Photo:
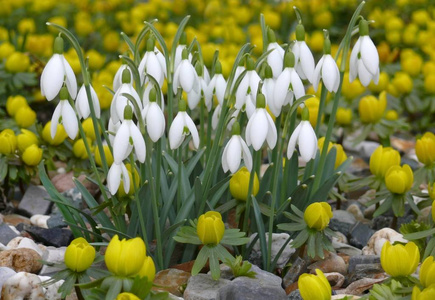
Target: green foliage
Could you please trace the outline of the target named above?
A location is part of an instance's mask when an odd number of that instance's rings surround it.
[[[230,267],[233,273],[234,277],[239,277],[243,276],[251,278],[255,278],[256,274],[254,271],[251,271],[252,264],[247,261],[243,261],[243,257],[239,255],[237,256],[236,256],[234,260],[229,260],[227,259],[224,263],[229,267]]]

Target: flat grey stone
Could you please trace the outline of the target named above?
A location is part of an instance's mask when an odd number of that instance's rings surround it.
[[[349,243],[354,246],[360,249],[361,249],[366,246],[370,238],[375,232],[375,231],[371,229],[368,225],[358,222],[352,229],[350,233],[351,237]]]
[[[299,289],[295,290],[289,294],[287,299],[290,300],[303,300],[300,294]]]
[[[307,262],[303,259],[299,257],[297,257],[288,271],[285,275],[283,279],[283,283],[285,288],[286,288],[292,284],[297,281],[300,275],[307,272]]]
[[[2,287],[5,281],[9,278],[16,274],[16,273],[13,269],[6,267],[0,267],[0,295],[1,293]]]
[[[238,277],[230,283],[224,286],[219,289],[218,294],[216,298],[218,300],[249,300],[266,299],[283,300],[288,298],[284,290],[281,286],[273,285],[268,284],[267,281],[263,281],[260,279],[255,279],[247,277]]]
[[[329,224],[329,228],[334,231],[338,231],[342,233],[346,236],[348,236],[354,226],[357,222],[353,214],[347,211],[343,210],[335,210]]]
[[[230,281],[226,279],[213,280],[211,275],[203,274],[199,274],[191,277],[188,281],[187,286],[184,292],[183,296],[185,300],[212,300],[217,299],[218,290],[222,287],[230,283]]]
[[[24,195],[19,204],[18,209],[22,211],[30,216],[32,216],[36,214],[40,214],[44,215],[49,214],[52,203],[48,200],[45,200],[51,198],[43,186],[36,186],[30,185],[26,191]]]
[[[273,261],[280,250],[290,237],[290,235],[286,233],[273,233],[272,236],[271,261]],[[290,240],[285,247],[278,260],[277,261],[276,267],[283,268],[287,263],[291,256],[296,250],[290,246],[291,240]],[[249,261],[256,265],[261,267],[262,263],[262,256],[259,238],[254,245],[250,254]],[[250,243],[253,241],[257,234],[252,234],[250,237]],[[268,234],[266,234],[266,244],[268,241]]]
[[[351,257],[356,256],[362,255],[362,250],[347,244],[339,242],[333,240],[332,243],[333,248],[339,253],[342,253],[351,256]]]
[[[66,247],[62,247],[58,248],[50,246],[46,248],[45,257],[43,257],[44,260],[51,263],[63,263],[64,261],[64,257],[66,249]],[[39,271],[39,275],[51,275],[61,270],[62,269],[52,266],[51,266],[44,264],[40,272]]]
[[[257,280],[262,284],[266,285],[270,285],[277,286],[281,287],[282,282],[282,278],[271,273],[263,270],[258,267],[259,266],[253,265],[252,264],[251,271],[252,271],[256,273],[255,278]]]
[[[10,226],[4,223],[3,223],[1,224],[0,225],[0,243],[5,245],[9,243],[12,239],[18,236],[19,236],[16,232],[9,227]]]
[[[359,255],[357,256],[351,256],[348,263],[348,272],[350,273],[354,271],[357,265],[366,264],[380,263],[380,256],[378,255]]]

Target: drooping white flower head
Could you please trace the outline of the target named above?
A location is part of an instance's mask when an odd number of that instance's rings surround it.
[[[253,146],[254,150],[258,151],[266,140],[270,149],[273,149],[275,147],[277,140],[277,133],[275,125],[271,117],[265,108],[265,99],[264,95],[260,93],[257,96],[256,104],[257,102],[257,107],[248,122],[246,129],[245,136],[247,144]]]
[[[187,49],[183,49],[182,59],[175,71],[173,79],[173,91],[176,95],[180,86],[186,93],[191,93],[192,89],[197,93],[199,93],[200,87],[198,76],[195,69],[190,62],[187,57]]]
[[[54,47],[54,53],[43,70],[40,83],[41,91],[42,96],[45,96],[48,101],[53,100],[59,93],[62,87],[65,83],[69,93],[74,100],[77,94],[77,82],[73,71],[71,67],[65,58],[63,54],[63,49],[64,47],[62,38],[59,36],[55,38]]]
[[[111,117],[108,122],[108,127],[109,139],[112,146],[114,141],[114,140],[116,133],[121,125],[121,121],[115,122],[114,123]]]
[[[279,114],[281,111],[282,107],[288,104],[292,105],[295,98],[296,100],[305,95],[305,90],[302,82],[299,76],[294,67],[295,57],[293,53],[290,51],[286,53],[284,61],[285,67],[283,71],[276,81],[275,83],[274,100],[274,106],[275,112]]]
[[[199,146],[199,135],[196,126],[193,121],[190,117],[186,112],[186,104],[184,100],[179,100],[179,111],[173,121],[169,130],[169,144],[171,149],[176,149],[180,147],[184,140],[186,135],[191,134],[194,148],[197,149]]]
[[[313,74],[315,66],[314,58],[310,50],[305,41],[305,32],[303,24],[298,24],[296,28],[296,41],[292,47],[293,52],[295,57],[295,68],[297,72],[301,79],[305,80],[306,78],[311,84],[313,81]]]
[[[258,87],[258,85],[261,80],[255,69],[255,64],[251,57],[246,58],[247,72],[241,81],[237,89],[236,93],[236,97],[235,108],[242,111],[246,110],[248,117],[250,118],[255,109],[256,105],[256,98]]]
[[[369,31],[368,26],[368,22],[365,20],[361,20],[359,24],[359,30],[360,36],[351,52],[349,70],[349,81],[353,82],[358,76],[360,81],[363,86],[367,86],[373,80],[374,83],[377,84],[379,80],[379,55],[376,47],[368,35]]]
[[[78,122],[75,111],[68,101],[68,95],[69,97],[68,91],[66,87],[62,87],[60,91],[60,101],[56,107],[53,113],[51,121],[51,131],[50,131],[52,139],[56,134],[57,128],[60,121],[63,125],[67,134],[68,134],[69,138],[74,139],[76,138],[78,131]]]
[[[187,49],[187,36],[185,32],[183,32],[180,38],[179,45],[177,45],[175,53],[174,64],[174,70],[176,70],[183,59],[182,56],[183,50]],[[192,60],[192,56],[189,52],[189,54],[187,58],[189,61],[190,63]]]
[[[156,53],[155,42],[154,37],[148,39],[147,44],[147,50],[144,55],[139,65],[138,69],[141,79],[142,84],[147,82],[146,74],[152,76],[158,83],[161,87],[163,84],[165,75],[166,65],[162,65]]]
[[[133,87],[131,83],[131,74],[129,70],[125,69],[122,74],[123,82],[121,86],[117,91],[113,97],[110,108],[110,112],[112,121],[116,123],[124,120],[124,109],[128,104],[130,100],[122,94],[128,94],[132,96],[140,110],[142,110],[142,103],[139,96]],[[133,108],[133,112],[136,113],[134,105]]]
[[[132,120],[133,111],[131,106],[127,105],[125,108],[124,119],[116,133],[113,144],[113,152],[114,162],[119,164],[130,155],[133,147],[135,152],[137,160],[143,163],[145,161],[146,153],[146,147],[144,139],[140,131],[137,127]]]
[[[151,83],[147,83],[145,86],[145,87],[142,99],[142,105],[144,108],[149,104],[150,100],[150,93],[153,88],[155,88],[153,84]],[[161,101],[158,101],[158,104],[161,108],[161,110],[164,110],[165,105],[164,100],[164,96],[162,91],[159,87],[160,97]]]
[[[240,135],[240,126],[238,122],[234,122],[232,129],[232,136],[226,145],[223,152],[222,159],[222,166],[225,173],[229,170],[233,174],[238,171],[242,157],[249,172],[252,168],[252,158],[251,154],[247,145]]]
[[[208,72],[206,73],[204,72],[204,68],[199,61],[198,61],[195,66],[195,71],[197,74],[198,79],[199,83],[199,89],[194,88],[189,92],[187,96],[188,104],[189,108],[192,110],[197,107],[200,102],[201,98],[204,98],[206,106],[208,111],[210,111],[211,107],[211,102],[207,104],[206,96],[207,88],[208,84],[206,79],[207,75],[209,78]]]
[[[310,160],[315,158],[317,151],[317,138],[315,133],[309,121],[308,108],[304,107],[302,114],[302,120],[298,126],[294,130],[290,138],[287,149],[287,156],[289,160],[294,153],[297,143],[299,146],[299,150],[302,160],[306,162]]]
[[[222,106],[219,104],[218,104],[215,109],[212,116],[212,127],[214,131],[217,128],[221,114]],[[228,121],[227,129],[230,131],[234,123],[237,119],[238,116],[240,112],[241,111],[236,109],[232,114],[229,123]]]
[[[75,104],[79,117],[85,119],[89,117],[90,113],[90,109],[86,91],[84,83],[78,92]],[[99,100],[97,95],[92,85],[90,85],[90,89],[92,101],[92,104],[97,118],[100,118],[101,112]]]
[[[274,116],[278,116],[280,114],[281,108],[276,108],[274,93],[275,89],[275,80],[274,80],[271,67],[267,64],[265,70],[265,79],[263,80],[262,91],[266,99],[266,102],[270,110],[273,114]]]
[[[208,109],[209,112],[210,110],[212,105],[213,99],[213,95],[216,95],[216,97],[220,105],[222,105],[225,94],[227,83],[222,74],[222,68],[221,63],[217,60],[215,68],[215,73],[210,82],[206,90],[205,96],[206,98],[206,105]]]
[[[122,179],[125,193],[128,194],[130,187],[130,180],[129,176],[128,171],[124,163],[116,163],[116,162],[111,165],[107,177],[107,186],[109,190],[112,195],[115,195],[119,188]]]
[[[122,83],[122,75],[124,70],[126,69],[128,70],[130,74],[130,78],[134,77],[133,76],[132,73],[130,69],[127,64],[122,64],[117,71],[114,77],[113,82],[113,91],[116,93],[119,88],[121,87]]]
[[[165,117],[160,107],[156,101],[156,89],[152,88],[149,94],[149,101],[144,107],[142,112],[142,116],[144,120],[148,134],[153,142],[157,142],[163,135],[165,130]]]
[[[273,50],[267,57],[267,62],[270,67],[271,67],[273,74],[273,78],[276,79],[280,75],[283,70],[283,65],[285,50],[276,42],[276,38],[274,33],[272,29],[269,28],[267,32],[268,39],[269,45],[268,43],[267,51]]]
[[[236,68],[234,78],[231,85],[231,90],[233,90],[235,84],[238,78],[245,70],[246,69],[244,65],[244,61],[245,60],[241,59],[238,66]]]
[[[318,63],[315,69],[313,79],[313,85],[314,91],[318,92],[317,91],[321,77],[325,86],[329,92],[337,92],[340,82],[340,73],[337,65],[330,53],[331,51],[331,46],[330,42],[329,37],[326,37],[324,43],[324,54]]]

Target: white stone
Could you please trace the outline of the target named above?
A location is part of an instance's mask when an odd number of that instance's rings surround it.
[[[34,214],[30,219],[31,224],[42,228],[48,228],[47,224],[47,220],[51,217],[48,215]]]
[[[17,237],[13,239],[7,244],[8,249],[28,248],[34,250],[44,259],[45,259],[46,255],[47,255],[45,246],[40,244],[39,245],[37,244],[32,240],[28,238],[22,237]]]
[[[59,287],[63,284],[64,280],[61,280],[51,285],[44,287],[43,288],[44,293],[45,297],[46,300],[61,300],[61,294],[59,293],[58,292]],[[51,279],[51,277],[47,276],[39,276],[39,277],[42,283],[43,282]]]
[[[272,233],[272,238],[271,261],[273,261],[281,248],[290,236],[286,233]],[[276,267],[279,268],[283,268],[287,263],[293,253],[295,253],[296,249],[292,248],[290,245],[292,241],[290,241],[285,248],[281,254],[277,262]],[[261,253],[260,241],[258,239],[253,247],[252,252]],[[250,244],[256,236],[256,234],[250,235]],[[268,243],[268,233],[266,233],[266,243]]]
[[[6,267],[0,267],[0,295],[1,293],[2,287],[5,281],[6,283],[7,279],[16,274],[16,273],[13,269]]]
[[[403,238],[403,235],[394,230],[390,228],[384,228],[379,230],[372,235],[367,244],[362,250],[363,255],[380,255],[383,246],[386,241],[388,241],[392,244],[395,242],[407,243],[408,241]]]
[[[64,257],[66,249],[66,247],[62,247],[58,248],[50,246],[46,248],[46,257],[42,258],[46,261],[52,263],[56,263],[56,264],[65,262],[64,261]],[[43,275],[59,271],[60,269],[56,267],[47,265],[43,265],[43,266],[39,274]]]
[[[40,278],[34,274],[24,272],[20,272],[8,278],[3,285],[2,290],[1,299],[6,300],[44,300],[45,298],[44,292],[42,287]]]

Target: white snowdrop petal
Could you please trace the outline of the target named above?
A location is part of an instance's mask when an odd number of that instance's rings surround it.
[[[175,72],[173,76],[173,91],[175,95],[177,94],[179,86],[179,80],[181,69],[179,65],[175,70]]]
[[[184,139],[183,131],[184,129],[184,122],[183,117],[180,112],[179,112],[174,119],[169,130],[169,137],[168,135],[169,140],[170,148],[173,149],[180,147]]]
[[[58,94],[63,84],[64,80],[65,72],[62,60],[60,54],[54,54],[50,59],[44,69],[41,76],[41,94],[46,97],[48,101],[53,100]]]
[[[360,46],[361,42],[360,39],[358,39],[351,52],[350,60],[349,65],[349,81],[352,82],[355,80],[358,74],[358,55],[360,51]]]
[[[229,169],[229,167],[227,161],[228,150],[228,146],[231,140],[230,138],[230,140],[225,147],[222,155],[221,162],[224,173],[226,173]]]
[[[240,135],[239,137],[238,135],[239,142],[242,148],[242,155],[245,165],[249,171],[251,171],[253,162],[252,161],[252,156],[248,147],[245,142]]]
[[[219,121],[221,110],[221,106],[219,105],[217,105],[213,113],[212,118],[212,128],[215,129],[216,129],[217,126]]]
[[[301,121],[301,129],[298,137],[299,149],[300,154],[302,158],[305,162],[308,162],[313,156],[313,155],[317,150],[317,143],[314,144],[313,135],[315,136],[314,130],[313,130],[309,121]]]
[[[365,67],[364,62],[363,64],[362,60],[358,60],[358,76],[360,81],[363,86],[367,87],[372,79],[373,76],[370,73]]]
[[[322,70],[322,79],[327,89],[331,92],[335,92],[334,88],[336,84],[337,81],[339,81],[339,76],[337,79],[337,73],[338,69],[335,63],[335,62],[330,55],[326,56],[324,62]]]
[[[290,68],[285,68],[278,78],[275,83],[274,99],[275,107],[281,110],[281,109],[283,105],[289,89],[290,80],[291,76],[290,72]]]
[[[129,142],[130,136],[130,134],[128,126],[126,122],[124,121],[121,125],[116,134],[114,139],[113,146],[113,152],[114,162],[120,164],[130,153],[129,148],[130,140]]]
[[[257,151],[261,148],[263,144],[267,137],[268,131],[268,123],[265,109],[257,109],[255,116],[256,117],[253,116],[248,122],[252,123],[249,133],[253,148]]]
[[[165,77],[167,77],[166,62],[164,55],[155,47],[155,50],[157,58],[159,62],[161,68],[163,72]]]
[[[130,189],[130,177],[128,173],[128,171],[124,164],[122,163],[121,165],[122,177],[124,189],[124,190],[127,195]],[[134,171],[133,170],[134,166],[130,166],[132,167],[132,175]]]
[[[141,162],[144,163],[146,155],[146,147],[144,139],[140,131],[137,127],[133,122],[133,121],[129,120],[129,128],[131,137],[133,141],[134,148],[137,159]]]
[[[149,112],[146,116],[147,131],[150,137],[153,142],[156,142],[163,136],[165,128],[165,118],[163,113],[159,106],[155,103],[151,103],[150,105]]]
[[[367,70],[373,75],[375,75],[379,66],[379,55],[376,47],[371,39],[368,35],[361,37],[361,59],[363,62]]]
[[[76,115],[74,110],[67,100],[61,100],[65,102],[63,103],[61,114],[62,114],[62,122],[64,126],[66,132],[71,139],[75,139],[78,133],[78,123]]]
[[[73,99],[75,99],[77,94],[77,83],[76,78],[74,72],[69,64],[62,54],[61,57],[63,64],[65,72],[66,78],[66,85],[70,95]]]
[[[256,97],[258,89],[259,81],[260,83],[261,79],[255,70],[251,70],[253,71],[250,71],[248,73],[250,72],[249,79],[250,77],[250,82],[249,84],[251,89],[251,93],[250,94],[254,96],[254,98]]]
[[[180,64],[179,82],[184,91],[188,92],[187,93],[191,91],[193,87],[195,82],[195,78],[194,73],[195,71],[192,66],[188,60],[183,60]]]
[[[223,102],[224,97],[226,89],[226,86],[227,84],[222,74],[218,74],[218,77],[216,81],[216,96],[220,104],[224,103]]]
[[[227,146],[228,150],[226,158],[228,165],[229,169],[231,173],[235,173],[238,169],[240,165],[242,150],[240,143],[237,138],[237,136],[233,136],[229,141]]]
[[[292,86],[294,95],[296,99],[296,100],[304,96],[305,94],[305,89],[301,80],[299,76],[296,71],[293,70],[291,73],[291,77],[290,81]]]
[[[109,190],[112,195],[115,195],[119,187],[121,178],[122,171],[121,169],[121,165],[116,163],[113,163],[110,168],[108,172],[107,181],[107,185]]]
[[[158,82],[159,86],[162,86],[164,79],[164,74],[161,68],[161,66],[154,52],[150,52],[150,54],[145,66],[144,72],[149,75],[150,75]]]
[[[299,59],[300,61],[300,65],[305,75],[306,79],[308,79],[308,81],[312,83],[313,74],[315,65],[314,58],[310,50],[306,44],[305,42],[301,42],[300,49],[300,55]]]
[[[299,134],[301,129],[301,124],[299,124],[295,129],[290,137],[287,149],[287,157],[289,160],[292,156],[294,152],[296,147],[296,143],[298,139]]]
[[[323,66],[325,58],[325,54],[324,56],[322,56],[315,68],[313,75],[313,88],[316,93],[320,82],[321,72],[323,70]]]
[[[277,140],[277,133],[275,125],[270,115],[269,115],[266,110],[266,115],[268,124],[268,128],[267,141],[269,148],[272,149],[275,147]]]
[[[241,81],[236,92],[236,100],[235,107],[238,109],[242,109],[245,104],[246,96],[249,86],[249,78],[247,72],[246,74],[242,80]]]
[[[51,121],[51,122],[50,132],[52,140],[55,137],[60,116],[61,116],[62,106],[63,101],[60,101],[56,107],[53,113]]]
[[[184,113],[184,118],[185,124],[189,130],[192,136],[193,144],[195,149],[198,149],[199,145],[199,136],[198,131],[196,126],[190,117],[187,113]]]
[[[201,98],[201,94],[197,92],[193,89],[188,93],[187,98],[188,105],[191,110],[193,110],[197,107],[199,103]]]
[[[94,108],[95,114],[97,118],[100,118],[101,114],[101,110],[99,101],[98,96],[95,91],[92,85],[90,85],[90,87],[92,98],[92,102],[94,106]]]
[[[206,101],[210,101],[211,103],[213,95],[216,85],[217,76],[215,75],[210,81],[205,90],[204,89],[204,94]]]

